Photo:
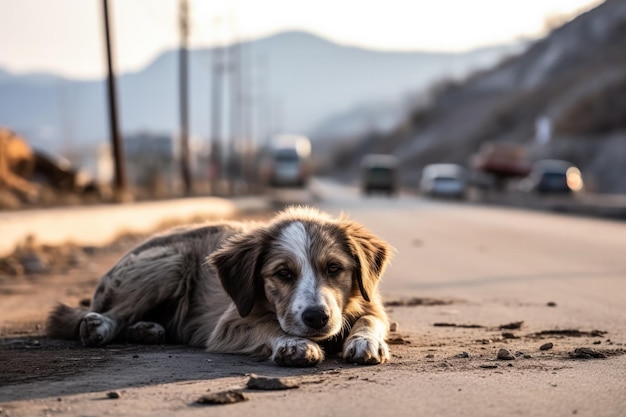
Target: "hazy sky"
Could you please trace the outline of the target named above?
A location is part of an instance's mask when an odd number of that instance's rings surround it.
[[[243,38],[251,38],[287,30],[306,30],[340,43],[384,50],[427,50],[456,51],[505,42],[524,36],[536,36],[542,33],[547,18],[557,16],[573,16],[576,11],[583,11],[602,2],[598,0],[229,0],[190,0],[191,28],[191,47],[203,47],[219,41],[228,41],[234,32]],[[102,13],[102,0],[0,0],[0,67],[15,72],[48,71],[72,77],[89,78],[102,76],[105,70]],[[139,70],[165,49],[175,47],[178,41],[178,0],[110,0],[115,43],[115,63],[118,71]]]

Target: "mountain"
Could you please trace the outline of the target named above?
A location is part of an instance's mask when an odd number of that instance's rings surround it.
[[[491,66],[503,57],[519,50],[520,44],[498,46],[462,53],[382,52],[338,45],[316,36],[301,32],[287,32],[241,44],[240,50],[250,70],[244,78],[252,88],[244,97],[247,103],[253,102],[257,135],[262,137],[271,131],[294,132],[308,134],[318,132],[325,137],[333,137],[333,128],[326,123],[336,115],[361,106],[372,108],[371,103],[399,103],[408,92],[415,92],[440,79],[462,77],[477,69]],[[45,74],[19,75],[0,70],[0,122],[22,134],[34,145],[54,150],[70,146],[92,145],[108,139],[107,110],[105,95],[105,80],[78,81]],[[141,71],[119,75],[117,79],[121,129],[126,134],[144,130],[174,134],[178,129],[178,53],[174,50],[162,54]],[[190,111],[191,134],[208,138],[210,130],[210,113],[212,49],[197,49],[189,53]],[[355,125],[350,132],[363,130]]]
[[[526,146],[532,159],[553,158],[569,160],[581,167],[590,187],[600,192],[626,192],[626,106],[626,3],[622,0],[608,0],[576,18],[530,46],[525,53],[511,58],[491,69],[480,72],[461,82],[441,83],[431,94],[427,103],[414,106],[403,120],[389,133],[369,134],[354,142],[352,148],[343,149],[340,158],[341,166],[355,169],[361,156],[370,152],[393,153],[400,157],[405,181],[415,182],[424,164],[439,162],[468,163],[468,158],[486,142],[511,142]],[[540,117],[551,122],[553,134],[548,144],[535,140],[535,123]]]

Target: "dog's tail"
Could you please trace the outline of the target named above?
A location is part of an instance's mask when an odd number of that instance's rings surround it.
[[[46,325],[46,333],[49,337],[57,339],[75,340],[79,338],[79,330],[80,324],[84,316],[88,313],[88,309],[84,307],[71,308],[63,304],[58,304],[51,312],[48,317]]]

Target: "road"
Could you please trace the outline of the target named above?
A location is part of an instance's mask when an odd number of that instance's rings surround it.
[[[392,243],[397,253],[380,287],[392,318],[398,325],[390,364],[361,368],[332,358],[315,369],[285,369],[235,356],[215,355],[179,347],[155,348],[119,346],[93,351],[65,345],[45,347],[56,355],[54,364],[37,363],[28,369],[42,377],[16,379],[0,388],[3,415],[165,415],[294,416],[374,415],[483,416],[522,415],[545,416],[623,416],[626,409],[626,308],[626,223],[471,204],[425,200],[409,194],[395,198],[359,196],[358,189],[318,180],[312,186],[314,198],[303,192],[282,194],[283,202],[312,203],[335,214],[344,212]],[[250,401],[207,409],[193,403],[202,393],[244,387],[248,373],[287,377],[300,383],[300,389],[274,392],[246,392]],[[14,352],[36,362],[37,349],[17,349],[0,351],[10,362]],[[503,347],[517,355],[515,361],[496,360],[496,353]],[[606,358],[573,358],[585,354],[575,348],[589,348]],[[122,398],[106,401],[106,391],[118,391]],[[520,329],[506,330],[499,326],[522,322]],[[93,260],[99,269],[107,268],[103,260]],[[554,346],[540,351],[539,347],[549,342]],[[45,373],[46,366],[60,371]],[[24,359],[16,365],[32,363]],[[39,337],[36,343],[49,343]]]
[[[318,184],[322,198],[319,207],[334,213],[344,212],[372,228],[376,233],[386,238],[397,249],[397,255],[381,287],[386,293],[399,295],[407,292],[440,296],[461,296],[483,300],[495,297],[514,300],[542,296],[545,301],[567,299],[573,304],[586,305],[593,303],[618,309],[625,303],[619,291],[626,295],[626,223],[514,209],[488,207],[466,203],[453,203],[405,195],[395,199],[361,197],[357,189],[324,182]],[[594,283],[593,288],[584,288],[590,280]],[[618,317],[624,322],[626,314]]]

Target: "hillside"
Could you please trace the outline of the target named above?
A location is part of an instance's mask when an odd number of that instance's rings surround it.
[[[259,137],[273,129],[308,134],[316,131],[332,136],[333,128],[323,123],[335,115],[367,102],[399,102],[407,91],[419,90],[442,77],[462,77],[479,68],[489,67],[506,55],[519,49],[519,45],[507,45],[456,54],[412,52],[380,52],[339,45],[306,33],[288,32],[243,44],[244,55],[254,70],[248,77],[252,85],[252,92],[247,95],[257,108],[255,124]],[[34,144],[54,150],[69,143],[75,146],[102,142],[108,137],[104,80],[76,81],[50,75],[16,75],[0,70],[0,125],[6,125],[29,139]],[[118,78],[119,101],[123,133],[147,130],[174,134],[178,129],[178,80],[177,51],[170,51],[162,54],[143,70],[135,73],[121,74]],[[190,52],[190,90],[191,134],[206,138],[210,131],[210,110],[212,49],[198,49]]]
[[[567,159],[579,165],[593,189],[603,192],[626,192],[626,114],[626,1],[609,0],[552,32],[549,36],[536,42],[524,53],[505,62],[490,70],[477,73],[463,82],[442,83],[432,91],[428,103],[413,107],[406,118],[389,134],[372,133],[362,138],[353,149],[344,149],[340,159],[341,165],[355,167],[362,154],[372,152],[394,153],[401,158],[404,182],[414,183],[423,165],[435,162],[454,162],[467,164],[469,156],[485,142],[512,142],[526,145],[534,159],[549,157]],[[542,116],[550,118],[553,126],[553,138],[547,145],[535,142],[535,121]]]

